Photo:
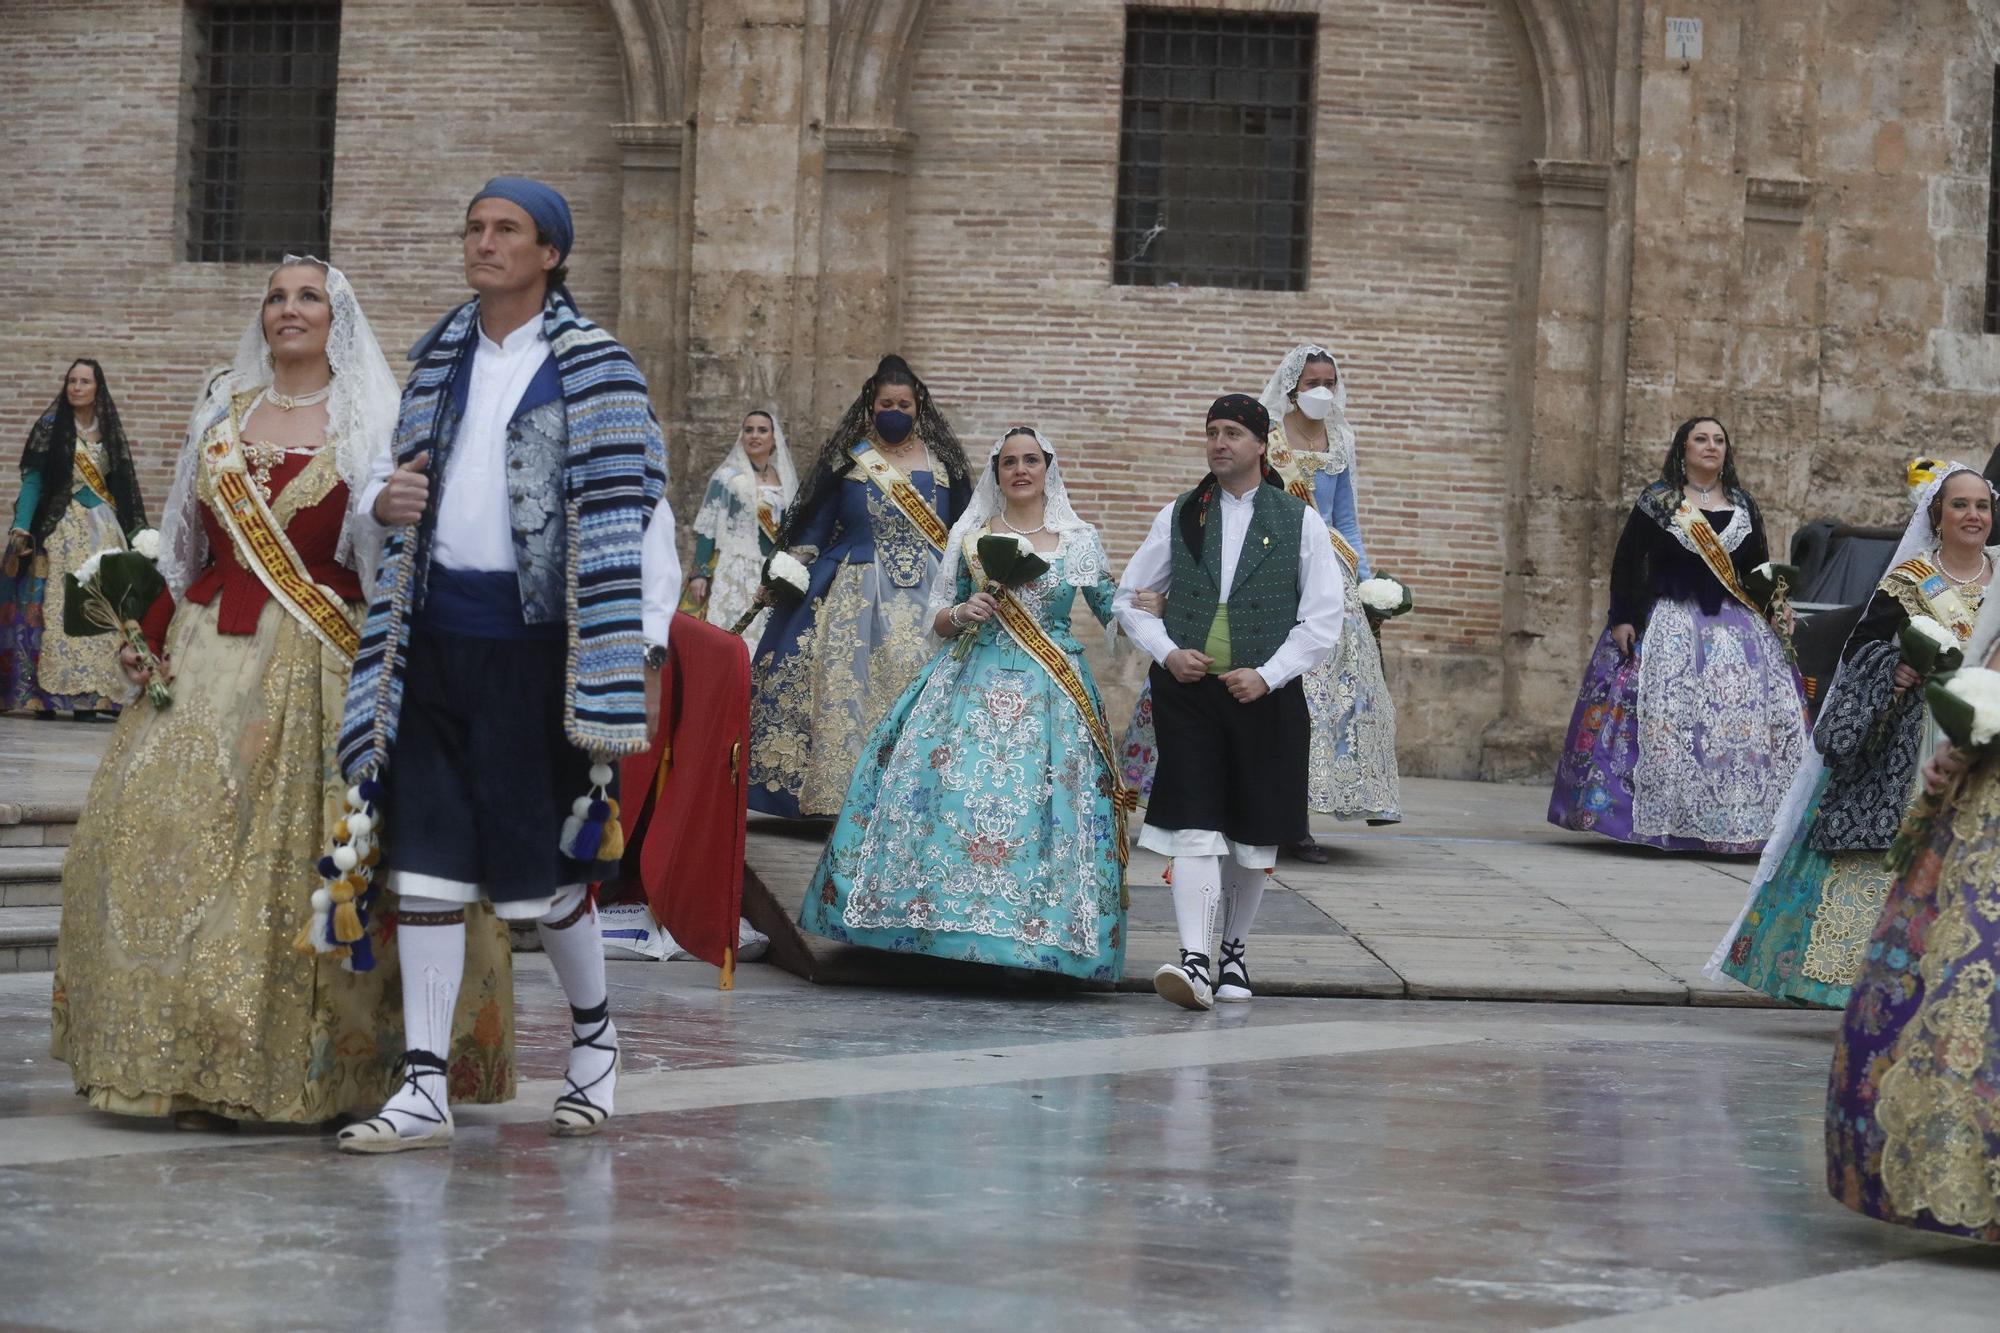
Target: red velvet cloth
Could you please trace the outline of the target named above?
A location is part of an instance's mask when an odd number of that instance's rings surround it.
[[[606,901],[647,901],[656,921],[687,951],[719,968],[736,946],[741,907],[747,810],[750,682],[748,649],[741,638],[684,613],[675,614],[670,632],[668,662],[662,674],[661,723],[650,753],[622,762],[620,816],[627,843],[617,882],[604,886]]]
[[[238,560],[236,548],[206,505],[199,510],[208,545],[209,562],[185,593],[185,600],[206,606],[221,597],[216,620],[219,633],[246,636],[254,633],[263,609],[272,595],[257,575]],[[348,488],[338,481],[321,501],[295,515],[284,531],[313,579],[349,602],[361,600],[360,576],[335,560],[338,538],[348,502]],[[164,638],[175,608],[172,597],[163,592],[141,622],[143,632],[156,653],[163,651]],[[287,455],[272,471],[269,488],[275,498],[306,467],[312,456]]]

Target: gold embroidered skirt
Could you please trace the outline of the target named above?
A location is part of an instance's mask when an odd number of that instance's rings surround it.
[[[126,544],[111,505],[88,508],[72,501],[46,540],[48,582],[43,602],[44,632],[36,673],[38,688],[50,695],[80,696],[77,707],[104,708],[127,693],[127,686],[117,664],[117,639],[109,634],[71,639],[62,629],[66,601],[64,575],[75,572],[90,556],[103,549],[123,549]]]
[[[173,703],[159,711],[142,697],[124,712],[93,784],[64,869],[62,924],[54,979],[52,1054],[70,1065],[78,1088],[97,1108],[137,1115],[199,1109],[246,1120],[310,1122],[375,1110],[391,1090],[403,1044],[398,959],[381,911],[375,917],[376,967],[351,974],[336,959],[294,951],[344,786],[332,761],[346,690],[347,666],[272,601],[250,637],[218,634],[215,607],[183,604],[169,632]],[[450,1081],[454,1101],[498,1101],[513,1096],[512,964],[505,927],[483,906],[468,912],[466,973],[454,1026]]]

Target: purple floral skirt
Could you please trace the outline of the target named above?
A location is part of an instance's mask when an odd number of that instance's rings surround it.
[[[1807,745],[1801,681],[1771,629],[1738,603],[1728,602],[1712,617],[1691,602],[1658,602],[1633,659],[1622,659],[1608,630],[1600,637],[1586,670],[1556,774],[1547,818],[1557,826],[1666,849],[1738,854],[1760,852]]]

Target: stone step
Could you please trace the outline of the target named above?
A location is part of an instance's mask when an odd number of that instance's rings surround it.
[[[48,971],[53,969],[61,909],[53,906],[21,906],[17,907],[0,907],[0,973]]]
[[[0,802],[0,850],[27,847],[64,847],[70,844],[81,809],[78,803],[27,801],[23,802]]]
[[[61,870],[67,848],[60,846],[32,846],[28,847],[0,847],[0,909],[20,907],[57,907],[61,901]]]

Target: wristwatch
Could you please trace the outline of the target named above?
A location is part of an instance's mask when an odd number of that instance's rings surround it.
[[[663,645],[648,645],[645,652],[644,661],[645,667],[650,671],[657,673],[663,670],[667,657],[667,648]]]

